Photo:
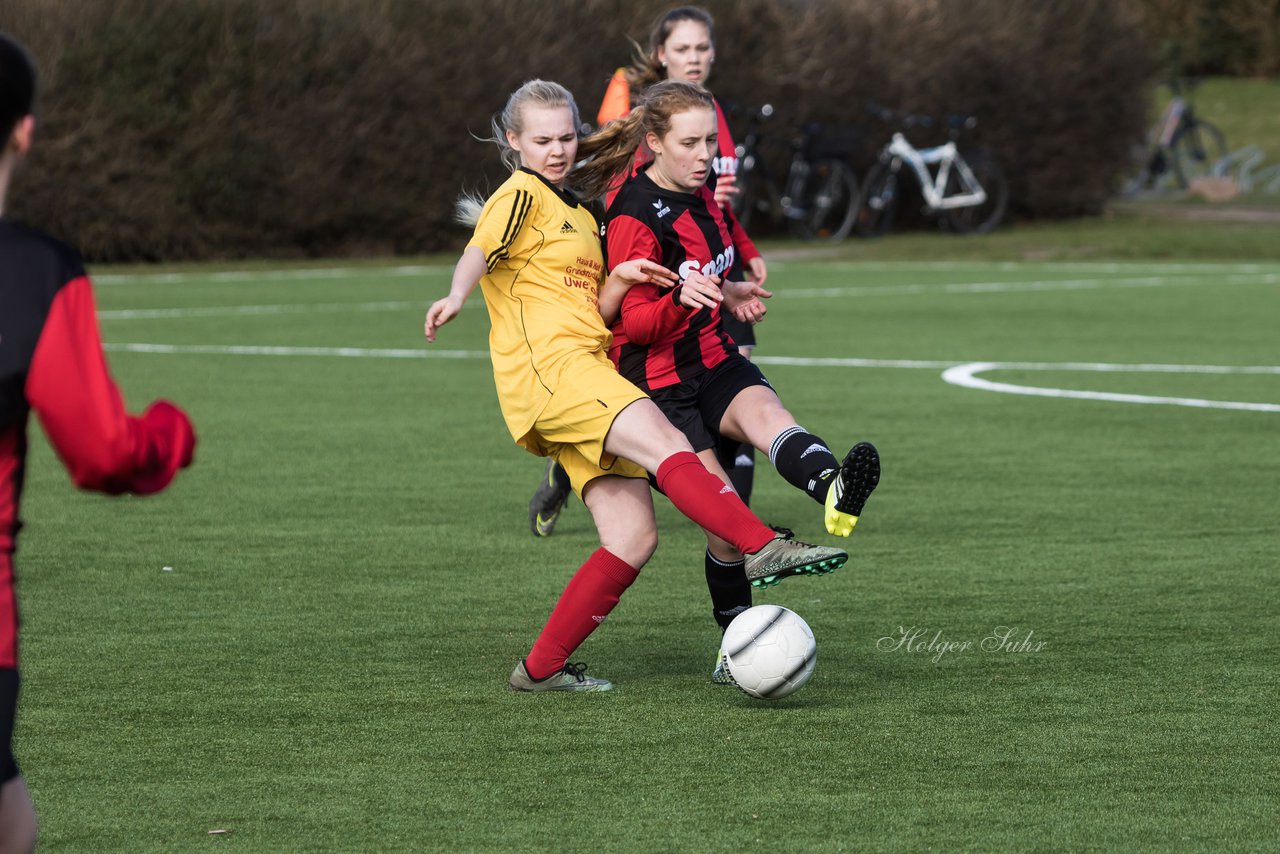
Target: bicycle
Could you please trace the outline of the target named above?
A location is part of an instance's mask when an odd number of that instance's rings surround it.
[[[1125,195],[1145,190],[1168,189],[1171,181],[1174,189],[1186,189],[1194,178],[1212,175],[1216,163],[1229,155],[1225,137],[1215,125],[1198,117],[1189,96],[1199,82],[1189,79],[1184,83],[1176,77],[1167,83],[1172,96],[1158,121],[1151,130],[1139,158],[1143,164],[1139,172],[1130,179],[1123,188]]]
[[[947,118],[948,140],[945,144],[926,148],[917,148],[908,141],[903,131],[895,131],[864,180],[855,226],[861,236],[881,236],[890,230],[900,202],[904,167],[908,176],[913,176],[918,184],[927,214],[938,216],[941,227],[953,233],[986,233],[996,227],[1004,216],[1008,202],[1008,182],[1002,169],[990,154],[980,150],[961,151],[958,146],[959,132],[976,127],[976,118],[969,116],[951,116]],[[932,128],[936,122],[929,116],[901,113],[872,103],[867,109],[886,123],[897,123],[906,131],[916,128]]]
[[[786,222],[793,234],[805,240],[832,241],[846,238],[853,227],[859,193],[856,175],[845,159],[856,149],[859,137],[856,129],[808,122],[791,142],[791,157],[785,179],[781,183],[774,177],[761,153],[762,144],[768,139],[760,129],[774,114],[773,106],[766,104],[753,111],[736,152],[739,161],[736,183],[739,191],[733,201],[733,211],[745,229],[759,215],[767,215],[776,223]]]

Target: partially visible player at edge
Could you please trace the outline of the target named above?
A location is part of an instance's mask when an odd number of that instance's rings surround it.
[[[624,182],[605,215],[606,268],[645,259],[678,270],[682,281],[673,289],[639,282],[601,302],[603,319],[611,323],[614,340],[609,354],[623,376],[647,392],[670,421],[682,431],[707,468],[729,482],[716,453],[722,436],[764,451],[784,479],[822,505],[828,533],[849,537],[880,476],[879,454],[871,442],[858,442],[839,464],[826,442],[800,426],[756,365],[739,353],[722,328],[723,293],[744,284],[716,279],[734,265],[730,230],[705,180],[716,151],[717,122],[711,93],[690,82],[666,81],[648,88],[639,107],[596,133],[596,157],[578,170],[577,181],[586,193],[611,184],[627,166],[637,143],[649,148],[653,159]],[[706,573],[715,619],[721,630],[752,604],[750,585],[740,584],[742,556],[729,544],[707,531]],[[772,295],[757,285],[744,283],[754,297],[740,313],[755,321],[764,316],[764,306],[758,300]],[[728,682],[718,655],[712,681]]]
[[[513,440],[531,453],[554,458],[563,466],[595,522],[602,544],[574,574],[528,655],[517,664],[507,684],[516,691],[605,691],[613,686],[606,680],[585,676],[585,666],[567,659],[608,615],[656,549],[657,535],[647,471],[681,512],[746,554],[745,575],[764,581],[801,573],[827,572],[848,560],[844,551],[802,544],[765,526],[699,459],[689,444],[644,393],[619,375],[606,354],[612,338],[600,315],[604,260],[596,221],[568,188],[569,173],[578,156],[590,156],[589,145],[578,146],[578,111],[570,93],[557,84],[534,79],[512,94],[494,128],[494,138],[512,175],[476,212],[468,199],[459,204],[465,219],[475,221],[475,232],[454,270],[449,295],[430,306],[423,325],[427,341],[435,341],[439,327],[455,318],[478,283],[481,287],[491,322],[490,350],[500,407]],[[633,284],[674,284],[675,275],[655,262],[639,260],[614,266],[602,292],[620,294]]]
[[[100,343],[91,285],[76,250],[43,234],[14,224],[3,218],[4,202],[14,170],[33,144],[36,68],[24,48],[12,38],[0,34],[0,236],[0,853],[32,851],[36,837],[36,815],[12,751],[12,735],[19,691],[18,620],[13,561],[19,527],[18,510],[24,467],[28,413],[36,412],[51,443],[78,487],[114,494],[124,493],[151,494],[166,488],[179,469],[191,463],[196,439],[189,419],[179,408],[158,400],[140,417],[129,416],[108,371]]]
[[[696,5],[672,8],[658,17],[650,31],[647,52],[639,52],[630,67],[619,68],[612,77],[596,118],[600,126],[624,116],[631,110],[635,94],[664,79],[692,82],[705,87],[716,58],[713,16]],[[737,153],[724,112],[717,100],[718,150],[712,162],[713,174],[708,176],[735,247],[735,263],[727,276],[734,281],[748,279],[763,288],[767,278],[766,262],[733,213],[731,201],[736,192]],[[551,461],[528,507],[531,531],[540,538],[551,535],[570,494],[569,478]],[[749,443],[725,443],[718,450],[720,461],[744,503],[750,504],[756,451]],[[756,342],[753,326],[727,314],[723,318],[723,327],[743,356],[750,358]],[[653,155],[643,144],[636,150],[635,169],[643,167]],[[605,200],[611,203],[621,181],[610,187]],[[708,584],[720,583],[725,578],[708,576]]]

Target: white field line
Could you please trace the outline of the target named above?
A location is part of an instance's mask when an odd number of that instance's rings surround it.
[[[1273,284],[1280,283],[1280,273],[1229,274],[1210,282],[1199,276],[1174,277],[1168,276],[1152,276],[1121,278],[1050,279],[1026,281],[1002,281],[959,283],[925,283],[871,287],[843,287],[800,289],[781,289],[775,292],[775,297],[802,298],[816,298],[848,296],[971,294],[1084,290],[1101,290],[1127,288],[1152,288],[1208,285]]]
[[[1277,265],[1225,262],[1164,263],[1134,262],[1047,262],[1025,261],[989,262],[979,261],[824,261],[817,259],[813,261],[780,260],[771,265],[780,270],[811,266],[838,271],[957,270],[975,268],[986,270],[1020,271],[1024,270],[1105,273],[1120,273],[1138,270],[1146,272],[1183,273],[1210,272],[1246,273],[1277,272]],[[452,264],[414,265],[257,270],[112,273],[93,274],[94,283],[104,285],[131,284],[176,284],[194,282],[312,281],[348,277],[376,278],[389,277],[435,276],[451,272]]]
[[[104,350],[113,352],[189,355],[281,356],[400,359],[422,359],[435,358],[458,359],[489,359],[489,351],[450,350],[433,348],[425,350],[406,348],[307,347],[258,345],[176,345],[152,343],[105,343]]]
[[[242,305],[175,308],[100,310],[96,316],[101,320],[161,319],[295,314],[328,313],[360,313],[416,310],[424,313],[431,304],[428,300],[390,301],[355,303],[317,303]],[[474,300],[463,305],[463,310],[483,308],[482,300]]]
[[[961,387],[999,393],[1070,399],[1091,400],[1146,405],[1171,405],[1198,408],[1264,412],[1280,412],[1280,404],[1129,394],[1043,387],[994,382],[976,376],[994,370],[1053,370],[1066,371],[1231,374],[1263,374],[1280,375],[1280,366],[1242,366],[1238,367],[1195,365],[1122,365],[1103,363],[1017,363],[975,362],[948,368],[942,375],[944,382]]]
[[[839,272],[920,270],[931,271],[959,270],[972,268],[1016,272],[1028,270],[1048,272],[1116,273],[1136,272],[1185,274],[1198,273],[1243,273],[1276,272],[1280,265],[1232,262],[1148,262],[1142,261],[1120,262],[1052,262],[1018,261],[992,262],[969,260],[943,261],[834,261],[785,259],[770,263],[770,268],[787,269],[815,266]]]
[[[1149,288],[1211,284],[1280,284],[1280,273],[1230,274],[1208,284],[1202,277],[1181,279],[1162,276],[1021,281],[957,283],[924,283],[879,287],[842,287],[807,289],[786,289],[775,292],[775,297],[803,299],[848,296],[971,294],[1089,290],[1144,287]],[[218,317],[323,313],[376,312],[424,310],[431,302],[425,298],[420,301],[389,301],[354,303],[314,303],[214,306],[201,307],[104,310],[97,312],[101,320]],[[480,301],[473,301],[463,307],[477,307]]]
[[[307,347],[260,345],[198,345],[120,342],[104,344],[104,348],[110,352],[169,354],[330,357],[357,358],[431,359],[436,358],[489,360],[488,350],[442,350],[428,345],[421,349],[399,348]],[[758,364],[793,366],[865,368],[944,369],[957,365],[957,361],[837,358],[821,358],[762,356],[754,359]]]
[[[425,301],[385,301],[358,303],[320,303],[241,305],[176,308],[101,310],[97,313],[100,320],[150,319],[297,314],[396,311],[416,308],[424,310],[430,304]]]
[[[449,272],[453,269],[451,265],[407,265],[390,267],[342,267],[274,270],[213,271],[205,272],[193,271],[165,273],[109,273],[91,275],[94,283],[100,285],[141,284],[178,284],[190,282],[314,281],[350,277],[372,278],[426,276],[438,275]]]
[[[934,360],[894,360],[765,356],[755,360],[766,365],[845,368],[944,369],[942,379],[949,384],[972,389],[1011,394],[1142,404],[1158,404],[1217,409],[1268,412],[1280,412],[1280,404],[1258,403],[1072,390],[998,383],[979,378],[977,374],[998,370],[1035,370],[1100,372],[1280,375],[1280,366],[1232,366],[1153,364],[999,362],[973,362],[961,364]],[[414,359],[489,359],[488,351],[450,350],[439,349],[300,347],[253,345],[175,345],[148,343],[116,343],[104,345],[108,351],[159,354]]]

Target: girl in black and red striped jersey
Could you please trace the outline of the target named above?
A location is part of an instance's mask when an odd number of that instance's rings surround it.
[[[630,66],[616,70],[597,115],[599,126],[623,117],[630,111],[635,95],[663,80],[685,81],[705,86],[716,59],[714,20],[708,11],[698,6],[682,6],[669,9],[656,19],[650,31],[647,48],[637,47],[637,54]],[[719,103],[714,102],[718,127],[717,148],[710,174],[714,195],[727,224],[734,249],[734,264],[729,276],[736,280],[746,278],[763,287],[768,276],[766,262],[732,211],[731,200],[737,194],[736,179],[738,157],[726,117]],[[566,474],[557,464],[549,463],[543,481],[529,503],[529,521],[533,534],[543,537],[551,535],[571,492]],[[747,444],[727,445],[720,449],[721,461],[745,504],[750,502],[754,470],[754,449]],[[750,358],[756,342],[753,326],[727,314],[722,318],[723,328],[743,355]],[[636,148],[633,171],[643,168],[653,156],[645,145]],[[611,203],[625,176],[619,176],[605,193],[606,203]]]
[[[79,487],[110,493],[152,494],[165,488],[179,469],[191,464],[196,435],[184,412],[166,401],[155,402],[141,417],[130,416],[109,374],[100,343],[91,285],[76,251],[61,242],[3,219],[4,203],[12,173],[33,144],[36,68],[21,44],[0,33],[0,852],[31,851],[36,839],[36,819],[31,800],[12,753],[11,743],[19,686],[18,657],[18,611],[14,587],[13,560],[19,527],[18,509],[24,471],[28,415],[35,411],[51,443]]]
[[[663,80],[684,81],[706,86],[716,60],[715,21],[708,11],[698,6],[680,6],[668,10],[658,17],[651,29],[646,53],[638,55],[629,67],[615,74],[606,98],[599,115],[600,124],[604,124],[606,107],[616,110],[608,119],[619,118],[629,111],[630,103],[623,110],[618,95],[643,90]],[[764,288],[767,278],[767,264],[733,211],[732,201],[739,191],[736,181],[739,160],[726,116],[718,100],[714,100],[718,130],[716,152],[709,177],[716,201],[725,220],[735,253],[735,259],[728,275],[734,280],[747,279]],[[754,480],[755,450],[747,443],[731,446],[720,448],[720,461],[745,502],[749,503]],[[727,314],[722,317],[723,328],[743,356],[751,358],[757,342],[753,326]],[[648,147],[642,144],[637,148],[636,171],[652,158]],[[627,84],[620,88],[619,77]]]
[[[599,189],[630,168],[631,153],[641,141],[653,154],[652,162],[625,181],[605,216],[606,266],[647,258],[679,273],[680,283],[668,290],[654,285],[606,288],[600,295],[600,309],[615,335],[610,354],[621,374],[645,390],[675,425],[682,429],[708,468],[730,482],[717,459],[716,446],[723,440],[746,442],[766,453],[783,478],[824,505],[828,532],[848,537],[879,478],[879,456],[871,443],[857,443],[839,464],[824,441],[800,427],[759,370],[736,350],[723,328],[724,309],[745,322],[757,322],[766,314],[762,299],[772,295],[757,284],[727,278],[736,256],[728,225],[707,180],[716,149],[717,123],[712,96],[696,84],[667,80],[648,89],[640,106],[585,141],[579,153],[595,158],[576,173],[577,184],[587,194]],[[722,628],[750,602],[750,587],[729,582],[737,576],[720,570],[740,564],[742,556],[728,544],[708,532],[707,576],[727,581],[711,587],[716,620]]]

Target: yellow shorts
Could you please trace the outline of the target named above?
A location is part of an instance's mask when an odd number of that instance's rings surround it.
[[[605,354],[597,352],[582,354],[562,371],[556,388],[531,430],[516,442],[532,453],[556,459],[568,473],[574,491],[581,497],[583,488],[593,479],[606,475],[647,478],[647,472],[635,463],[607,454],[604,449],[604,441],[616,417],[627,405],[648,397],[643,391],[619,375]]]

